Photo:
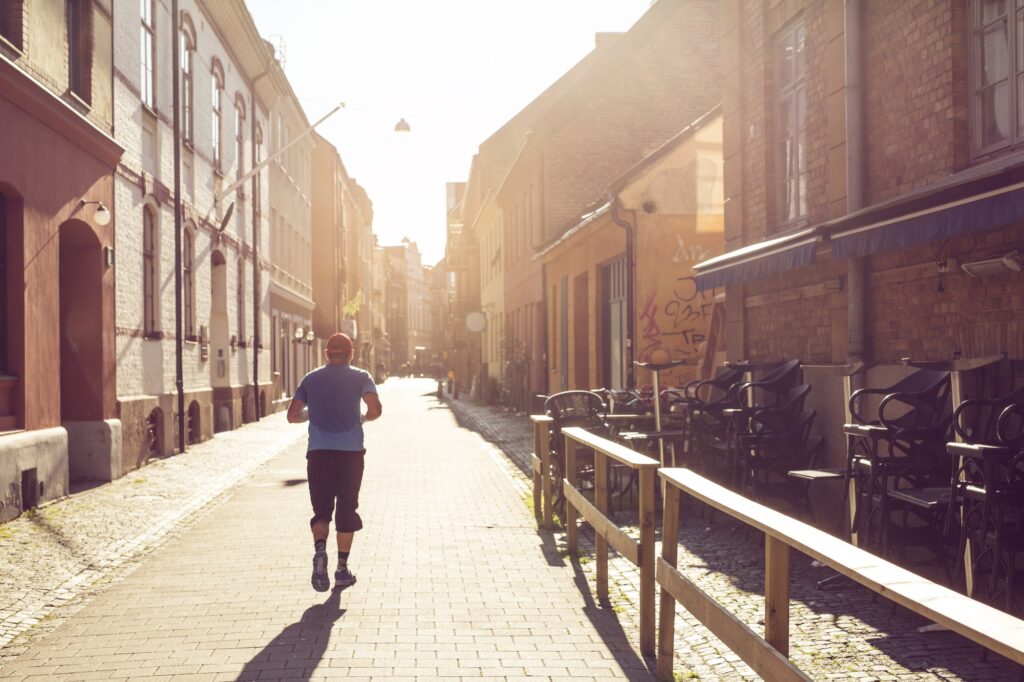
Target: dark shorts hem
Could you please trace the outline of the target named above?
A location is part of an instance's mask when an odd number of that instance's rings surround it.
[[[319,521],[330,521],[333,512],[337,532],[353,532],[363,529],[362,520],[358,513],[358,499],[363,474],[365,450],[357,451],[327,450],[312,450],[307,452],[307,474],[310,496],[314,514],[310,521],[311,526]]]

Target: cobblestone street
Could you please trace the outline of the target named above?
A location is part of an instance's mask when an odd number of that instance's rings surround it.
[[[791,570],[791,659],[814,679],[849,680],[1019,680],[1019,667],[993,654],[984,659],[980,647],[950,632],[917,632],[928,622],[845,579],[819,590],[815,583],[832,574],[825,568],[815,567],[804,555],[793,552]],[[709,522],[707,512],[691,504],[681,526],[679,553],[679,569],[756,631],[763,634],[763,541],[760,534],[739,528],[737,523],[717,513]],[[678,610],[676,628],[676,672],[686,679],[723,680],[758,679],[754,673],[688,613]],[[529,417],[460,400],[450,402],[461,423],[478,431],[504,453],[524,489],[532,485],[527,477],[533,442]],[[635,647],[638,630],[639,569],[613,553],[608,565],[613,607]],[[584,525],[581,561],[575,565],[588,584],[588,592],[579,598],[587,600],[594,586],[593,542],[588,526]],[[630,514],[619,514],[619,524],[639,537]],[[552,542],[564,547],[564,532],[555,532]]]

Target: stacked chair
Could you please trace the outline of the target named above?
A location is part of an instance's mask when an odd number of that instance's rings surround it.
[[[970,562],[970,575],[981,599],[993,605],[1001,604],[1008,611],[1014,610],[1015,567],[1018,555],[1024,552],[1024,388],[1003,396],[989,400],[973,399],[962,402],[954,412],[953,424],[960,442],[948,442],[947,448],[952,460],[952,473],[949,490],[949,503],[945,525],[947,532],[959,525],[956,576]]]
[[[921,369],[888,387],[859,389],[851,395],[848,407],[853,420],[842,428],[847,439],[847,476],[854,480],[858,504],[851,525],[861,546],[878,545],[884,557],[889,555],[889,530],[887,522],[892,491],[902,488],[932,488],[949,473],[945,445],[949,440],[952,412],[950,372]]]

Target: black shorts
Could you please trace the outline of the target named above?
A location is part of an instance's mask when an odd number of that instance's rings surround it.
[[[362,529],[362,522],[358,512],[358,499],[363,473],[365,451],[314,450],[307,452],[307,476],[314,515],[310,521],[311,525],[318,521],[329,521],[334,510],[336,532],[354,532]],[[335,512],[335,499],[337,499],[337,507]]]

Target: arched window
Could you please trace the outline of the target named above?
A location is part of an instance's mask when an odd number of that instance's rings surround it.
[[[183,236],[182,269],[183,297],[183,316],[184,334],[186,338],[191,339],[195,338],[194,271],[194,234],[192,228],[185,228]]]
[[[211,121],[212,129],[212,144],[214,167],[216,171],[222,171],[222,150],[221,141],[222,119],[222,104],[224,85],[224,73],[219,61],[215,58],[213,62],[211,84],[212,82],[212,117]]]
[[[238,93],[235,102],[235,130],[234,134],[235,140],[235,157],[237,168],[236,177],[239,181],[243,176],[245,171],[244,166],[244,138],[245,116],[245,99]]]
[[[151,110],[155,108],[154,83],[155,45],[155,28],[154,11],[155,0],[140,0],[141,27],[140,60],[141,71],[140,82],[141,102]]]
[[[196,46],[195,30],[191,20],[187,13],[183,13],[180,40],[181,95],[182,111],[182,117],[181,128],[183,140],[188,144],[194,144],[193,106],[194,100],[193,89],[193,70],[194,54]]]
[[[143,210],[143,301],[144,333],[147,337],[155,335],[157,331],[157,306],[156,302],[157,268],[157,236],[154,216],[152,208],[147,206]]]
[[[246,316],[245,311],[246,297],[245,293],[246,289],[246,277],[245,262],[243,258],[239,257],[238,263],[237,282],[237,318],[238,336],[239,344],[244,346],[247,338],[246,333]]]
[[[263,135],[261,126],[257,125],[255,131],[255,146],[253,164],[254,168],[258,167],[262,160],[262,153]],[[261,179],[262,171],[255,173],[253,178],[254,186],[254,194],[253,198],[254,204],[257,214],[261,214]],[[257,240],[261,231],[257,229]]]

